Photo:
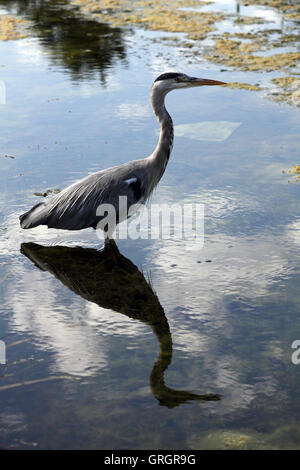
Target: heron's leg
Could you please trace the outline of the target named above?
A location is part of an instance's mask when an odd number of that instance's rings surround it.
[[[114,239],[112,238],[105,238],[105,248],[108,247],[115,249],[116,247],[118,250],[117,245]]]
[[[104,246],[101,251],[107,256],[110,261],[111,264],[118,264],[120,257],[121,256],[117,245],[114,239],[106,237],[105,240]]]
[[[104,241],[104,245],[103,249],[105,250],[109,249],[118,251],[119,252],[117,245],[114,239],[109,237],[105,237]]]
[[[105,247],[108,246],[116,246],[116,243],[114,239],[109,237],[105,237],[104,243]]]

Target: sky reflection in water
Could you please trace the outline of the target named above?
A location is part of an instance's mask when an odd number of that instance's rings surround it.
[[[19,229],[18,215],[39,200],[33,193],[51,188],[61,188],[91,172],[149,154],[156,143],[157,124],[148,101],[152,78],[165,69],[169,51],[146,40],[153,34],[115,28],[78,20],[68,11],[62,15],[64,2],[47,2],[53,6],[49,11],[36,12],[34,2],[23,2],[23,14],[36,21],[35,37],[1,44],[1,78],[7,85],[7,103],[0,108],[1,264],[0,264],[2,312],[0,317],[1,335],[7,343],[7,366],[1,366],[2,378],[0,384],[1,399],[0,426],[3,431],[0,440],[1,447],[35,448],[195,448],[224,446],[224,432],[245,432],[250,447],[291,446],[296,444],[285,436],[284,428],[293,429],[297,421],[299,395],[298,367],[291,365],[291,342],[298,337],[299,286],[299,186],[280,172],[297,163],[299,149],[299,112],[264,100],[261,96],[240,90],[218,89],[189,90],[171,94],[166,104],[180,133],[175,138],[174,150],[165,174],[151,201],[156,203],[200,202],[205,204],[205,244],[203,250],[188,251],[183,240],[131,240],[118,242],[121,260],[143,285],[144,292],[133,309],[130,302],[138,300],[125,283],[120,294],[115,287],[105,289],[111,300],[103,301],[95,269],[74,266],[68,261],[64,269],[55,268],[55,262],[64,259],[55,245],[69,246],[65,248],[68,257],[76,245],[99,249],[100,242],[92,230],[77,233],[60,232],[42,227],[26,232]],[[194,132],[204,122],[240,123],[222,139],[205,138]],[[207,77],[238,81],[238,72],[223,73],[209,66],[200,73]],[[71,378],[1,390],[1,386],[52,377],[68,376]],[[198,74],[198,65],[179,62],[182,72]],[[153,304],[147,317],[145,291]],[[220,400],[194,400],[191,393]],[[22,2],[4,2],[16,10]],[[49,256],[42,272],[41,258]],[[133,297],[123,304],[124,292]]]

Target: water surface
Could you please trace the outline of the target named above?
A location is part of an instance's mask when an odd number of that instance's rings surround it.
[[[30,231],[21,231],[17,216],[42,199],[33,193],[64,187],[91,172],[150,154],[156,144],[158,126],[150,108],[149,91],[154,77],[169,68],[226,81],[240,81],[240,71],[223,71],[203,60],[193,63],[181,52],[155,40],[161,34],[128,28],[113,28],[81,17],[63,1],[0,1],[0,7],[23,15],[35,25],[28,39],[0,43],[0,77],[6,85],[6,104],[0,105],[1,224],[0,239],[1,338],[6,342],[7,364],[1,366],[0,444],[2,448],[97,449],[299,448],[299,393],[300,368],[291,363],[291,343],[299,337],[299,252],[300,236],[299,199],[300,185],[281,171],[299,163],[299,110],[265,100],[263,94],[222,88],[181,90],[167,96],[167,106],[177,127],[174,149],[164,176],[151,201],[205,203],[205,241],[203,249],[192,250],[183,240],[120,240],[115,251],[100,255],[101,242],[92,230],[68,233],[40,227]],[[216,133],[196,133],[200,122],[215,122]],[[232,131],[223,135],[218,126],[225,122]],[[188,123],[190,132],[181,132]]]

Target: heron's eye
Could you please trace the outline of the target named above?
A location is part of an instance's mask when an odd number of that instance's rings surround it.
[[[181,83],[187,81],[187,77],[185,76],[180,76],[175,78],[176,82],[180,82]]]

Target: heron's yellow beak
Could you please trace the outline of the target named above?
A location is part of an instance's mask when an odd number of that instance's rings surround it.
[[[211,86],[218,85],[227,85],[227,83],[220,81],[208,79],[203,79],[193,78],[190,83],[193,86],[200,86],[207,85]]]

